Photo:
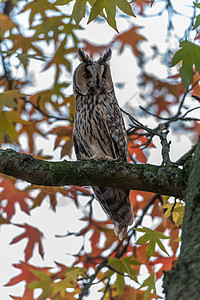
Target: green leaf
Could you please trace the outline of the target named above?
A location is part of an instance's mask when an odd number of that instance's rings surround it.
[[[150,240],[147,246],[146,251],[146,260],[147,262],[150,258],[155,252],[155,248],[156,244],[155,241],[151,240]]]
[[[135,265],[140,264],[133,259],[133,257],[127,257],[123,259],[120,259],[111,257],[111,258],[108,259],[108,267],[109,265],[114,269],[112,270],[108,270],[106,273],[105,272],[103,277],[107,277],[108,278],[114,274],[116,272],[113,270],[116,270],[117,278],[116,283],[116,287],[119,294],[120,295],[122,294],[125,284],[124,277],[123,275],[118,273],[119,272],[125,274],[123,273],[127,273],[130,278],[135,281],[138,282],[137,280],[136,271],[129,266],[131,265]]]
[[[39,278],[39,280],[30,282],[28,285],[28,288],[32,289],[36,289],[38,288],[42,289],[42,293],[38,299],[40,299],[42,300],[47,298],[52,295],[53,289],[51,286],[52,280],[49,272],[47,272],[36,270],[32,270],[30,271],[34,273],[33,274]]]
[[[200,3],[197,3],[193,2],[196,7],[199,8],[200,8]]]
[[[79,23],[84,16],[85,18],[86,4],[87,0],[76,0],[76,1],[73,8],[72,14],[72,18],[75,20],[76,24],[80,24]]]
[[[193,29],[197,28],[200,24],[200,16],[199,14],[196,18],[194,28]]]
[[[28,11],[26,10],[31,10],[29,20],[31,25],[32,24],[35,18],[35,15],[40,14],[42,18],[42,20],[45,20],[46,18],[46,10],[49,10],[59,12],[59,11],[55,6],[55,5],[51,3],[46,0],[42,0],[38,1],[34,1],[27,3],[21,11],[21,13]]]
[[[117,274],[117,279],[115,284],[116,284],[117,291],[119,295],[121,295],[124,289],[125,283],[124,276],[119,274]]]
[[[164,198],[163,205],[165,205],[168,201],[170,197],[171,196],[165,196]]]
[[[104,6],[103,5],[103,1],[101,0],[96,0],[96,1],[92,7],[91,10],[88,22],[89,23],[95,19],[96,19],[98,15],[102,12]]]
[[[21,53],[22,54],[17,54],[17,58],[18,58],[20,62],[23,66],[25,70],[27,69],[29,61],[31,60],[29,59],[43,60],[44,62],[44,57],[38,56],[37,54],[33,54]]]
[[[107,16],[107,21],[110,26],[118,32],[118,30],[116,24],[115,15],[116,17],[116,9],[115,0],[104,0],[104,3]]]
[[[145,235],[141,236],[137,241],[137,244],[140,245],[145,244],[149,239],[147,235]]]
[[[108,278],[110,278],[115,272],[117,276],[116,285],[117,291],[119,295],[121,295],[124,289],[125,283],[123,274],[127,273],[129,277],[133,280],[138,283],[137,279],[137,275],[136,270],[135,270],[130,266],[133,265],[140,265],[140,263],[134,260],[132,255],[129,257],[128,257],[121,259],[110,257],[108,260],[108,269],[110,265],[111,269],[101,275],[103,279]]]
[[[132,10],[132,8],[130,4],[127,0],[115,0],[116,4],[120,10],[124,12],[124,13],[128,15],[136,17],[135,16],[135,15]]]
[[[181,61],[182,61],[182,65],[180,71],[180,76],[185,90],[187,90],[189,86],[193,79],[193,66],[195,65],[196,68],[199,73],[200,71],[200,47],[193,43],[189,42],[186,40],[180,43],[181,49],[176,52],[172,60],[171,64],[172,68],[174,66]]]
[[[117,7],[126,14],[131,16],[135,17],[134,12],[133,14],[132,8],[130,4],[127,0],[96,0],[96,1],[92,6],[88,22],[89,23],[95,19],[96,19],[98,15],[102,15],[103,9],[105,9],[107,17],[107,21],[110,26],[118,32],[116,24],[116,19],[115,21],[116,15],[116,9]]]
[[[181,242],[181,236],[178,237],[178,238],[173,241],[175,242]]]
[[[0,111],[2,111],[3,107],[6,106],[10,108],[16,108],[17,104],[15,100],[15,98],[27,96],[25,94],[19,93],[21,92],[17,89],[13,89],[15,90],[8,90],[3,93],[0,93]]]
[[[53,4],[53,5],[60,6],[65,5],[71,2],[73,0],[56,0]]]
[[[146,279],[140,287],[140,288],[147,287],[147,290],[145,291],[144,300],[150,299],[149,298],[149,297],[151,293],[152,289],[154,294],[154,295],[157,300],[157,296],[155,284],[156,279],[155,274],[153,271],[150,276]]]
[[[65,272],[65,278],[58,282],[55,282],[51,284],[53,291],[52,295],[54,296],[58,293],[60,293],[60,294],[63,299],[66,293],[66,288],[71,288],[76,287],[78,277],[81,276],[82,278],[86,278],[86,274],[87,268],[73,267],[68,269]]]
[[[160,240],[161,239],[170,239],[161,232],[149,229],[149,228],[144,227],[142,228],[133,228],[137,231],[145,233],[144,235],[137,240],[136,244],[144,244],[149,241],[149,242],[146,249],[146,260],[148,261],[151,256],[155,253],[155,248],[156,244],[158,245],[160,249],[168,255],[169,255],[167,251],[164,246]]]

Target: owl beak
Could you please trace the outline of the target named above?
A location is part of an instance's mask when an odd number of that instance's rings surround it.
[[[98,88],[100,88],[100,83],[99,74],[97,72],[96,83],[96,88],[100,89]]]

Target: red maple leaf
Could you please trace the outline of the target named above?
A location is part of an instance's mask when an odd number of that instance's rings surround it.
[[[26,190],[30,191],[37,190],[39,189],[40,191],[34,200],[33,206],[30,208],[32,209],[36,207],[41,205],[45,197],[49,197],[51,208],[55,211],[58,200],[58,193],[62,195],[62,196],[66,196],[74,200],[75,203],[78,208],[78,196],[79,194],[84,195],[91,195],[91,192],[85,187],[72,186],[66,187],[59,187],[43,186],[39,186],[33,185],[35,186],[29,186]]]
[[[54,150],[59,147],[61,147],[62,148],[61,153],[61,158],[66,155],[71,155],[71,151],[73,144],[72,136],[72,132],[73,128],[71,124],[70,123],[67,127],[65,126],[59,126],[49,131],[49,134],[55,134],[56,136]],[[64,144],[61,144],[61,140],[63,142],[64,140]]]
[[[22,211],[28,214],[29,214],[29,207],[27,203],[27,198],[32,199],[27,191],[19,190],[15,185],[17,180],[11,177],[10,176],[8,180],[6,177],[1,177],[0,186],[0,187],[4,189],[0,192],[0,202],[4,200],[8,200],[5,206],[1,204],[0,206],[1,210],[7,214],[7,219],[10,220],[15,213],[15,203],[19,203],[20,206]]]
[[[96,45],[92,44],[85,40],[80,41],[84,44],[83,48],[89,55],[92,59],[93,59],[93,58],[96,54],[100,54],[102,55],[104,51],[108,48],[109,48],[109,44],[108,46]]]
[[[36,228],[27,224],[22,225],[20,224],[14,224],[17,226],[25,229],[25,232],[19,235],[12,240],[10,244],[14,244],[20,241],[25,238],[28,238],[28,242],[26,247],[24,251],[25,255],[25,261],[28,261],[32,256],[35,244],[38,244],[39,248],[39,253],[42,258],[43,258],[44,254],[43,247],[41,240],[43,237],[43,233]]]
[[[135,7],[138,8],[140,16],[141,15],[143,15],[145,7],[147,6],[145,5],[150,5],[150,1],[148,0],[138,0],[133,3],[131,4]],[[135,9],[134,10],[135,12]]]
[[[30,282],[35,281],[40,279],[32,272],[32,270],[36,270],[45,271],[47,272],[49,268],[39,268],[29,264],[26,262],[22,262],[21,260],[21,262],[17,264],[13,264],[13,266],[17,269],[21,270],[21,273],[10,279],[10,281],[4,286],[12,286],[24,281],[26,282],[25,289],[23,297],[11,296],[13,299],[18,300],[33,300],[33,289],[30,289],[27,287]]]
[[[148,204],[151,199],[155,194],[153,193],[143,191],[131,190],[130,196],[130,200],[133,208],[134,215],[136,215],[138,210],[140,209],[144,209],[144,207]],[[137,196],[141,196],[143,199],[139,201],[137,198],[139,197]]]
[[[160,256],[156,258],[153,262],[154,265],[161,264],[162,264],[162,267],[158,270],[160,271],[156,272],[156,278],[158,279],[162,277],[163,273],[163,271],[167,271],[171,270],[174,263],[177,259],[177,257],[176,256],[168,257],[163,257],[159,255]]]
[[[151,141],[148,145],[149,140],[147,139],[149,138],[144,135],[145,136],[138,136],[137,134],[133,134],[133,135],[128,136],[128,151],[131,158],[134,154],[136,158],[139,161],[143,163],[146,163],[147,161],[146,155],[144,153],[142,147],[143,147],[147,146],[148,148],[151,147],[155,147],[153,143]]]
[[[131,46],[133,52],[138,58],[141,54],[141,52],[138,48],[138,43],[142,41],[145,41],[146,39],[145,37],[137,33],[138,29],[143,28],[140,26],[133,26],[132,28],[125,32],[121,34],[119,34],[113,39],[112,43],[116,42],[116,41],[121,43],[120,51],[120,55],[125,47],[126,48],[127,45]]]

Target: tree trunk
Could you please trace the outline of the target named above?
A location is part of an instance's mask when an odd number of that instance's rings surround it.
[[[165,273],[164,280],[164,290],[166,294],[166,299],[169,300],[199,300],[200,298],[200,136],[198,142],[189,167],[190,169],[190,174],[188,179],[188,183],[186,191],[186,204],[184,217],[183,221],[182,238],[182,242],[180,254],[176,265],[170,271]]]

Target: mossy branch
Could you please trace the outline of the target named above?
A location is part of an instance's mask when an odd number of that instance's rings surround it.
[[[45,161],[34,158],[30,155],[17,153],[17,152],[11,149],[0,150],[0,173],[12,176],[36,185],[51,186],[73,185],[82,186],[100,186],[119,187],[127,189],[142,190],[180,198],[184,198],[186,185],[184,178],[185,178],[184,171],[174,166],[160,166],[145,164],[138,164],[138,165],[121,162],[119,162],[76,161],[78,162],[64,160],[59,162]]]

